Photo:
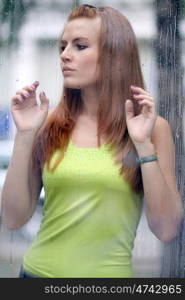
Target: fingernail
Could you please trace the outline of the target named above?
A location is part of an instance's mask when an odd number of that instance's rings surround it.
[[[30,86],[35,89],[36,87],[39,83],[40,82],[36,81]]]

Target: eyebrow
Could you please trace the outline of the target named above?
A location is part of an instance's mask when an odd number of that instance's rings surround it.
[[[84,40],[88,41],[88,38],[82,37],[78,37],[74,39],[73,38],[73,42],[79,41],[80,40]],[[61,38],[61,43],[67,43],[67,41],[62,39]]]

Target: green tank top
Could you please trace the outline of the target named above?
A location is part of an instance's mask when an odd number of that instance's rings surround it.
[[[103,144],[98,148],[82,148],[77,146],[70,140],[68,147],[63,160],[59,164],[54,172],[47,171],[44,164],[42,176],[45,193],[45,198],[43,210],[43,216],[39,230],[34,240],[24,256],[23,263],[25,270],[39,277],[72,277],[76,278],[83,277],[92,277],[97,278],[104,277],[134,277],[132,265],[132,251],[138,223],[141,215],[142,205],[142,200],[131,189],[129,185],[118,172],[119,166],[114,164],[114,160],[111,153],[108,150],[107,144]],[[53,164],[60,150],[56,150],[52,157],[51,164]]]

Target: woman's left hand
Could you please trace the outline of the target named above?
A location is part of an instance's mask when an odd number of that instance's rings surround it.
[[[132,101],[128,99],[125,104],[126,118],[127,127],[130,137],[135,145],[135,146],[139,144],[143,144],[146,142],[151,141],[151,136],[155,123],[157,117],[155,107],[154,98],[147,92],[143,89],[139,87],[133,86],[131,86],[131,87],[133,94],[133,98],[142,106],[140,114],[135,116],[134,111],[134,109]]]

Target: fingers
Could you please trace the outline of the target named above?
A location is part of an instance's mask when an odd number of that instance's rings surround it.
[[[46,96],[43,90],[39,95],[39,96],[41,103],[40,108],[44,110],[47,110],[49,106],[49,100]]]
[[[150,95],[147,91],[137,86],[131,85],[131,91],[132,89],[133,93],[137,93],[135,94],[140,93],[141,93],[145,95]]]
[[[35,91],[39,84],[38,80],[37,82],[36,80],[32,85],[26,86],[22,88],[22,89],[17,91],[16,94],[22,94],[23,92],[23,94],[27,92],[27,93],[31,93]]]
[[[152,103],[154,103],[154,98],[147,92],[143,89],[139,87],[131,86],[131,89],[133,93],[133,97],[137,102],[138,100],[138,103],[143,105],[144,104],[149,104],[148,100]],[[147,101],[145,101],[143,100],[147,100]]]
[[[150,114],[155,115],[155,103],[154,99],[148,92],[141,88],[136,86],[131,85],[131,89],[133,93],[133,99],[137,101],[138,104],[142,107],[142,111],[141,112],[145,114],[150,113],[148,114],[152,115]]]
[[[147,94],[148,95],[144,94],[133,94],[134,99],[139,101],[145,99],[152,101],[150,102],[154,101],[153,97],[151,97],[151,96]]]
[[[17,95],[13,97],[12,98],[12,102],[16,104],[20,102],[23,102],[23,99],[21,95]]]
[[[125,110],[126,116],[126,120],[128,120],[134,117],[134,111],[133,104],[131,100],[127,99],[125,103]]]
[[[154,103],[149,100],[145,99],[141,100],[138,101],[138,102],[140,106],[147,106],[151,112],[152,111],[153,111],[155,107]]]
[[[21,101],[19,102],[23,102],[31,96],[33,96],[35,92],[37,87],[38,87],[39,83],[38,81],[35,81],[32,85],[23,87],[22,89],[17,91],[15,96],[13,98],[12,96],[12,101],[16,102]]]
[[[30,96],[32,95],[30,94],[28,94],[28,92],[24,90],[20,91],[20,92],[16,94],[17,95],[13,97],[12,100],[19,100],[20,102],[24,102],[24,100],[25,100]]]

